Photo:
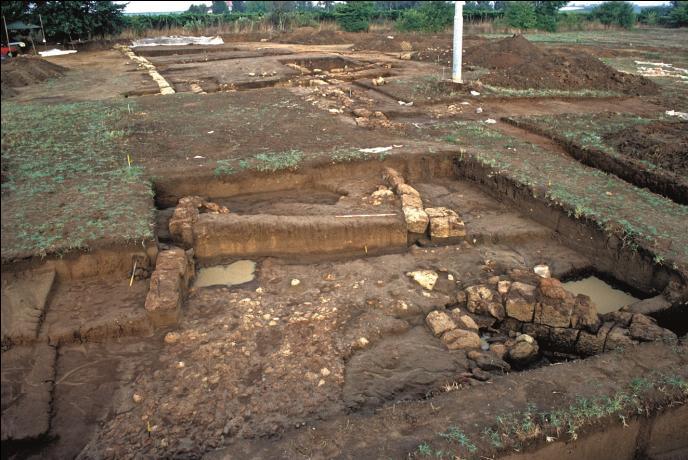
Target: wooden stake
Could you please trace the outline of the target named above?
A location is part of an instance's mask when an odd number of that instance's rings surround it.
[[[132,274],[130,280],[129,286],[131,287],[133,284],[135,273],[135,272],[137,265],[137,260],[135,260],[134,265],[132,272]]]

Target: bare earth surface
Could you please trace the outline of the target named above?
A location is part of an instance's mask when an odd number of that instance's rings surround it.
[[[466,86],[447,82],[450,36],[379,32],[348,34],[303,28],[288,34],[227,36],[225,46],[132,47],[141,64],[119,49],[88,50],[43,61],[21,78],[3,62],[2,153],[2,458],[433,458],[562,457],[564,452],[586,452],[590,458],[683,458],[688,448],[684,441],[688,370],[685,339],[688,293],[688,209],[682,201],[572,155],[569,146],[543,128],[645,164],[636,171],[667,169],[678,174],[667,183],[680,192],[687,129],[666,110],[685,110],[686,90],[675,77],[643,75],[635,60],[662,59],[684,67],[685,31],[648,30],[619,33],[618,39],[596,32],[501,37],[471,36],[465,40]],[[593,273],[642,300],[609,315],[599,315],[589,300],[559,291],[557,279],[576,279]],[[197,269],[246,259],[255,262],[255,278],[240,285],[193,286]],[[151,64],[175,93],[163,95],[149,72]],[[542,131],[504,120],[537,117]],[[585,128],[597,118],[607,120],[604,133]],[[533,270],[545,264],[553,279],[540,278]]]

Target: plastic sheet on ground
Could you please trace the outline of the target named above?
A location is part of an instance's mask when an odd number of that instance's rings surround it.
[[[156,37],[139,39],[132,42],[132,47],[151,46],[179,46],[192,44],[197,45],[220,45],[225,43],[220,36],[210,37],[200,36],[202,37],[182,36],[168,36],[166,37]]]
[[[43,51],[39,51],[39,54],[43,57],[48,57],[64,55],[70,54],[77,53],[77,50],[70,50],[50,49],[52,50]]]

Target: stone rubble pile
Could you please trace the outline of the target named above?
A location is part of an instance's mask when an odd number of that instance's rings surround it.
[[[467,350],[470,357],[482,371],[493,371],[495,366],[501,371],[509,369],[509,365],[523,367],[538,358],[541,347],[561,358],[585,357],[643,342],[678,340],[674,333],[657,325],[655,320],[643,314],[618,311],[600,316],[590,298],[582,294],[576,295],[566,291],[559,280],[540,276],[524,270],[515,269],[503,276],[493,276],[486,283],[469,286],[457,293],[456,305],[451,309],[431,311],[426,317],[426,323],[432,333],[442,341],[448,350]]]

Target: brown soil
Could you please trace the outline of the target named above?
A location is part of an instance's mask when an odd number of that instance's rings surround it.
[[[2,91],[2,95],[6,97],[6,87],[14,88],[28,86],[44,81],[50,78],[62,76],[67,70],[66,68],[38,57],[26,56],[21,56],[5,62],[1,64]],[[13,93],[8,93],[9,97]]]
[[[248,221],[267,220],[279,226],[269,236],[289,234],[296,252],[285,259],[256,257],[256,279],[240,285],[192,288],[182,306],[179,324],[148,337],[150,330],[143,305],[149,283],[139,264],[130,286],[131,253],[102,257],[93,255],[91,264],[65,258],[62,277],[56,281],[37,324],[30,324],[38,340],[56,343],[42,405],[22,420],[43,421],[34,432],[47,442],[30,447],[14,443],[17,458],[39,455],[49,458],[215,457],[220,458],[412,458],[419,444],[431,439],[436,449],[459,452],[449,439],[433,439],[456,423],[476,442],[499,415],[526,410],[531,402],[546,410],[569,406],[578,398],[608,395],[653,370],[686,378],[686,345],[653,344],[595,358],[503,376],[500,368],[486,385],[471,373],[477,364],[463,351],[449,351],[424,323],[427,312],[456,305],[458,290],[520,267],[532,276],[533,264],[547,263],[556,278],[594,268],[650,292],[662,291],[675,276],[670,264],[655,265],[650,252],[627,248],[619,238],[604,233],[594,222],[578,221],[526,187],[510,182],[484,165],[471,163],[472,153],[453,163],[459,147],[408,135],[408,131],[363,129],[355,124],[350,110],[371,97],[365,106],[374,110],[416,111],[428,121],[421,108],[398,105],[399,98],[361,89],[345,80],[329,83],[358,105],[321,106],[320,88],[293,86],[243,91],[247,84],[262,84],[261,73],[275,70],[280,84],[294,75],[283,65],[319,53],[348,53],[342,49],[278,45],[276,41],[303,43],[354,43],[354,47],[398,54],[356,53],[350,58],[385,60],[394,75],[427,75],[434,63],[397,60],[402,40],[409,41],[418,60],[450,57],[450,36],[416,36],[412,34],[350,34],[300,31],[273,37],[270,54],[259,50],[265,43],[173,56],[164,50],[151,59],[179,93],[190,82],[233,83],[237,92],[140,97],[131,102],[126,148],[155,184],[156,202],[162,208],[174,206],[182,195],[201,195],[230,207],[230,216]],[[306,225],[338,214],[398,210],[398,197],[376,206],[368,200],[380,184],[383,166],[396,167],[421,194],[424,206],[457,209],[466,226],[467,238],[459,244],[436,247],[427,238],[407,247],[406,233],[395,253],[374,254],[365,247],[354,257],[316,254],[328,236]],[[50,98],[75,100],[122,96],[124,90],[144,90],[151,82],[118,52],[108,50],[63,57],[73,71],[50,87]],[[658,108],[641,99],[517,101],[462,97],[460,120],[480,120],[512,114],[590,112],[613,109],[637,113]],[[436,271],[439,279],[433,290],[424,290],[405,273],[418,269]],[[507,125],[501,129],[564,156],[562,147]],[[360,147],[395,146],[385,161],[360,161]],[[602,438],[616,427],[626,434],[644,422],[627,417],[632,429],[620,428],[619,419],[596,421]],[[3,391],[18,391],[24,374],[13,376],[6,386],[7,352],[3,352]],[[557,361],[543,341],[537,367]],[[530,60],[518,61],[517,39],[507,69],[529,66]],[[46,93],[45,84],[22,90],[21,100]],[[553,444],[574,451],[563,433]],[[167,230],[169,211],[162,210],[158,225]],[[31,355],[17,347],[16,360],[29,361]],[[228,220],[227,216],[204,213],[203,219]],[[15,402],[3,392],[3,422],[8,402]],[[648,404],[662,406],[662,394]],[[478,447],[493,458],[489,444]],[[225,254],[223,263],[239,256]],[[293,60],[275,55],[293,53]],[[195,251],[196,263],[205,263]]]
[[[657,85],[644,77],[622,73],[613,69],[594,57],[582,51],[571,51],[561,52],[543,49],[531,43],[519,34],[510,38],[468,49],[464,55],[465,64],[491,69],[491,73],[481,79],[484,83],[496,86],[520,89],[561,89],[568,90],[589,89],[606,90],[636,95],[656,93],[658,89]]]
[[[610,133],[604,136],[605,140],[623,154],[635,158],[648,161],[663,169],[675,172],[678,176],[688,177],[688,126],[688,122],[657,122],[653,124],[630,127],[624,130]]]

